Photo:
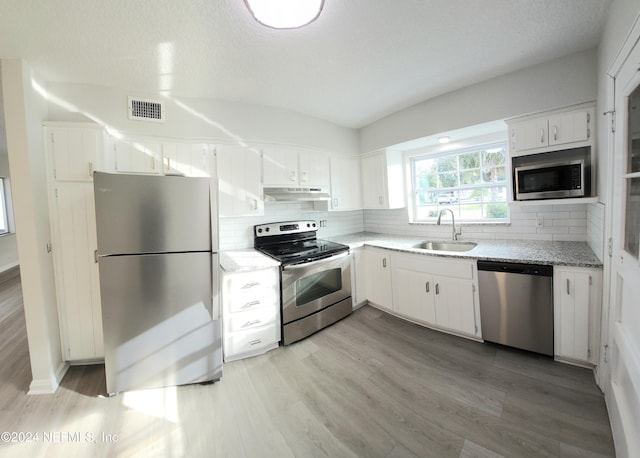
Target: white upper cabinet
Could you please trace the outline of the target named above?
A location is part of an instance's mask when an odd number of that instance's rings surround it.
[[[162,174],[163,172],[161,164],[161,144],[159,141],[138,139],[112,139],[113,148],[114,168],[116,172],[127,173]]]
[[[162,145],[162,172],[167,175],[171,175],[176,174],[191,177],[215,177],[215,146],[201,143],[184,143],[164,142]]]
[[[405,207],[404,186],[402,160],[402,153],[397,151],[391,151],[383,150],[363,156],[361,160],[361,168],[362,190],[363,205],[365,209],[388,209],[401,208]]]
[[[556,110],[541,114],[514,119],[507,121],[509,132],[509,147],[511,156],[517,156],[529,154],[535,154],[548,151],[583,146],[594,143],[593,136],[595,132],[594,118],[595,110],[592,104],[586,104],[579,107]]]
[[[515,123],[510,129],[511,134],[510,149],[514,152],[523,151],[548,146],[548,121],[545,117],[544,119],[536,119]]]
[[[281,147],[268,147],[263,150],[263,167],[264,185],[281,187],[292,186],[328,186],[330,181],[330,175],[329,160],[327,155],[321,152],[301,151],[295,148],[283,146]]]
[[[217,173],[219,185],[219,216],[264,215],[264,201],[261,176],[262,164],[261,153],[259,149],[247,146],[231,145],[218,145],[216,157],[217,161]]]
[[[330,210],[339,211],[356,210],[362,208],[361,189],[361,181],[360,158],[356,156],[331,156],[330,161],[331,193],[331,199]]]
[[[565,144],[574,142],[585,141],[590,137],[591,133],[590,123],[592,114],[587,111],[582,110],[575,112],[563,113],[549,117],[548,121],[549,129],[549,145]]]
[[[53,173],[56,180],[65,181],[92,181],[94,170],[101,170],[104,166],[104,147],[105,137],[102,129],[97,126],[45,126],[45,138],[52,161]]]

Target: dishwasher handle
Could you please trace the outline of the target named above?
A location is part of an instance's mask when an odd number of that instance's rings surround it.
[[[549,265],[530,264],[493,261],[478,261],[477,265],[479,271],[486,271],[510,273],[528,275],[551,277],[553,276],[553,266]]]

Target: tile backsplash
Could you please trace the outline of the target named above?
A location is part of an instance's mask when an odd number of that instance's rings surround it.
[[[339,212],[329,212],[325,210],[317,210],[312,202],[293,202],[289,203],[266,203],[264,216],[236,217],[221,217],[219,221],[219,241],[221,250],[239,249],[253,247],[253,225],[292,220],[313,220],[319,222],[326,221],[326,226],[319,229],[317,234],[319,238],[325,238],[333,236],[359,232],[363,232],[363,210]]]
[[[310,219],[319,222],[326,221],[326,226],[319,229],[317,237],[322,238],[365,231],[401,235],[447,239],[451,236],[450,217],[443,217],[443,224],[439,226],[432,224],[410,224],[406,209],[386,210],[361,210],[342,212],[331,212],[324,210],[317,210],[312,202],[295,202],[291,203],[266,203],[264,216],[246,217],[230,217],[220,218],[220,249],[225,250],[253,247],[253,225],[288,220]],[[511,224],[462,224],[461,240],[498,239],[527,240],[575,241],[587,241],[598,257],[602,260],[604,208],[603,204],[570,204],[568,205],[511,205]]]
[[[587,219],[588,213],[586,204],[572,204],[568,205],[511,205],[511,224],[462,224],[462,234],[460,239],[493,239],[575,241],[587,241]],[[364,226],[366,231],[413,236],[422,236],[448,239],[452,234],[451,221],[449,216],[443,217],[443,224],[439,226],[431,224],[410,224],[406,208],[396,210],[365,210],[364,215]]]

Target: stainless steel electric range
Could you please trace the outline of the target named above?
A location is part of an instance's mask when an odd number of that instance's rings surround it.
[[[349,246],[316,238],[317,222],[310,220],[272,223],[254,226],[254,245],[256,249],[280,262],[282,343],[288,345],[304,338],[334,323],[350,314],[352,310],[351,289],[351,274]]]

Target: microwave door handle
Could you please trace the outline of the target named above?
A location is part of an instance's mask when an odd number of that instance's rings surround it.
[[[348,256],[350,252],[346,251],[345,252],[315,261],[304,263],[286,266],[283,267],[283,270],[288,270],[305,269],[327,261],[331,261],[339,259]]]

